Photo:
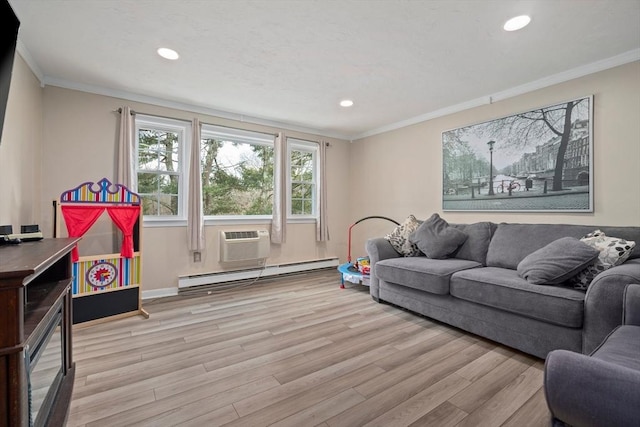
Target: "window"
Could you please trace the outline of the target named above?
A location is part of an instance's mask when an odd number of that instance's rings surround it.
[[[174,120],[140,115],[136,115],[136,166],[138,186],[137,191],[142,198],[143,214],[148,217],[167,218],[184,218],[184,206],[186,190],[185,168],[188,157],[186,153],[188,145],[187,137],[190,133],[190,123]]]
[[[288,216],[297,218],[308,217],[315,217],[317,213],[318,187],[317,182],[318,164],[317,166],[318,150],[317,143],[287,138],[288,152]]]
[[[201,156],[203,211],[205,216],[228,217],[248,216],[270,218],[273,210],[274,176],[274,139],[273,135],[203,124],[201,132]]]

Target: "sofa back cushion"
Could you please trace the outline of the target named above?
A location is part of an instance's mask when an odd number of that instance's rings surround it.
[[[516,270],[519,263],[528,255],[537,250],[562,237],[573,237],[579,239],[599,228],[608,236],[622,238],[640,242],[640,227],[624,226],[616,227],[581,225],[549,224],[533,224],[499,223],[494,233],[488,248],[486,266],[507,268]],[[640,245],[636,245],[629,258],[640,258]]]
[[[486,267],[487,253],[492,236],[496,228],[496,224],[489,222],[480,222],[469,224],[450,224],[454,227],[464,232],[468,237],[452,256],[454,258],[475,261]]]

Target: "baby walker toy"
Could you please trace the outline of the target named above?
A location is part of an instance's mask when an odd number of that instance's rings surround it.
[[[351,233],[354,226],[368,219],[383,219],[392,222],[397,225],[401,225],[397,221],[383,216],[368,216],[358,220],[348,228],[348,256],[347,263],[341,264],[338,268],[338,270],[341,274],[341,283],[340,288],[345,289],[345,281],[357,284],[369,285],[370,264],[369,257],[358,257],[355,263],[352,263],[351,252]]]

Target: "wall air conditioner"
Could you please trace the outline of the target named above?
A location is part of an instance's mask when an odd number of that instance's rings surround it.
[[[270,251],[270,236],[268,230],[251,230],[249,231],[221,231],[220,240],[220,262],[231,262],[257,260],[268,258]]]

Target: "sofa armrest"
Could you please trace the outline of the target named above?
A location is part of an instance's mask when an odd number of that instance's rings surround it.
[[[584,309],[583,342],[582,354],[590,354],[605,338],[614,328],[622,324],[624,290],[629,284],[640,283],[640,259],[636,258],[628,261],[621,265],[609,269],[599,274],[590,285],[585,296]]]
[[[544,390],[549,410],[554,417],[570,425],[583,426],[618,426],[629,425],[629,420],[640,420],[640,371],[565,350],[554,350],[548,354],[545,364]]]
[[[377,262],[385,259],[396,258],[401,256],[385,238],[373,238],[368,240],[367,241],[365,247],[370,263],[370,294],[375,301],[379,301],[379,280],[376,275],[375,270],[375,265]]]
[[[631,325],[640,326],[640,284],[630,284],[625,288],[624,301],[623,324],[626,325]]]

